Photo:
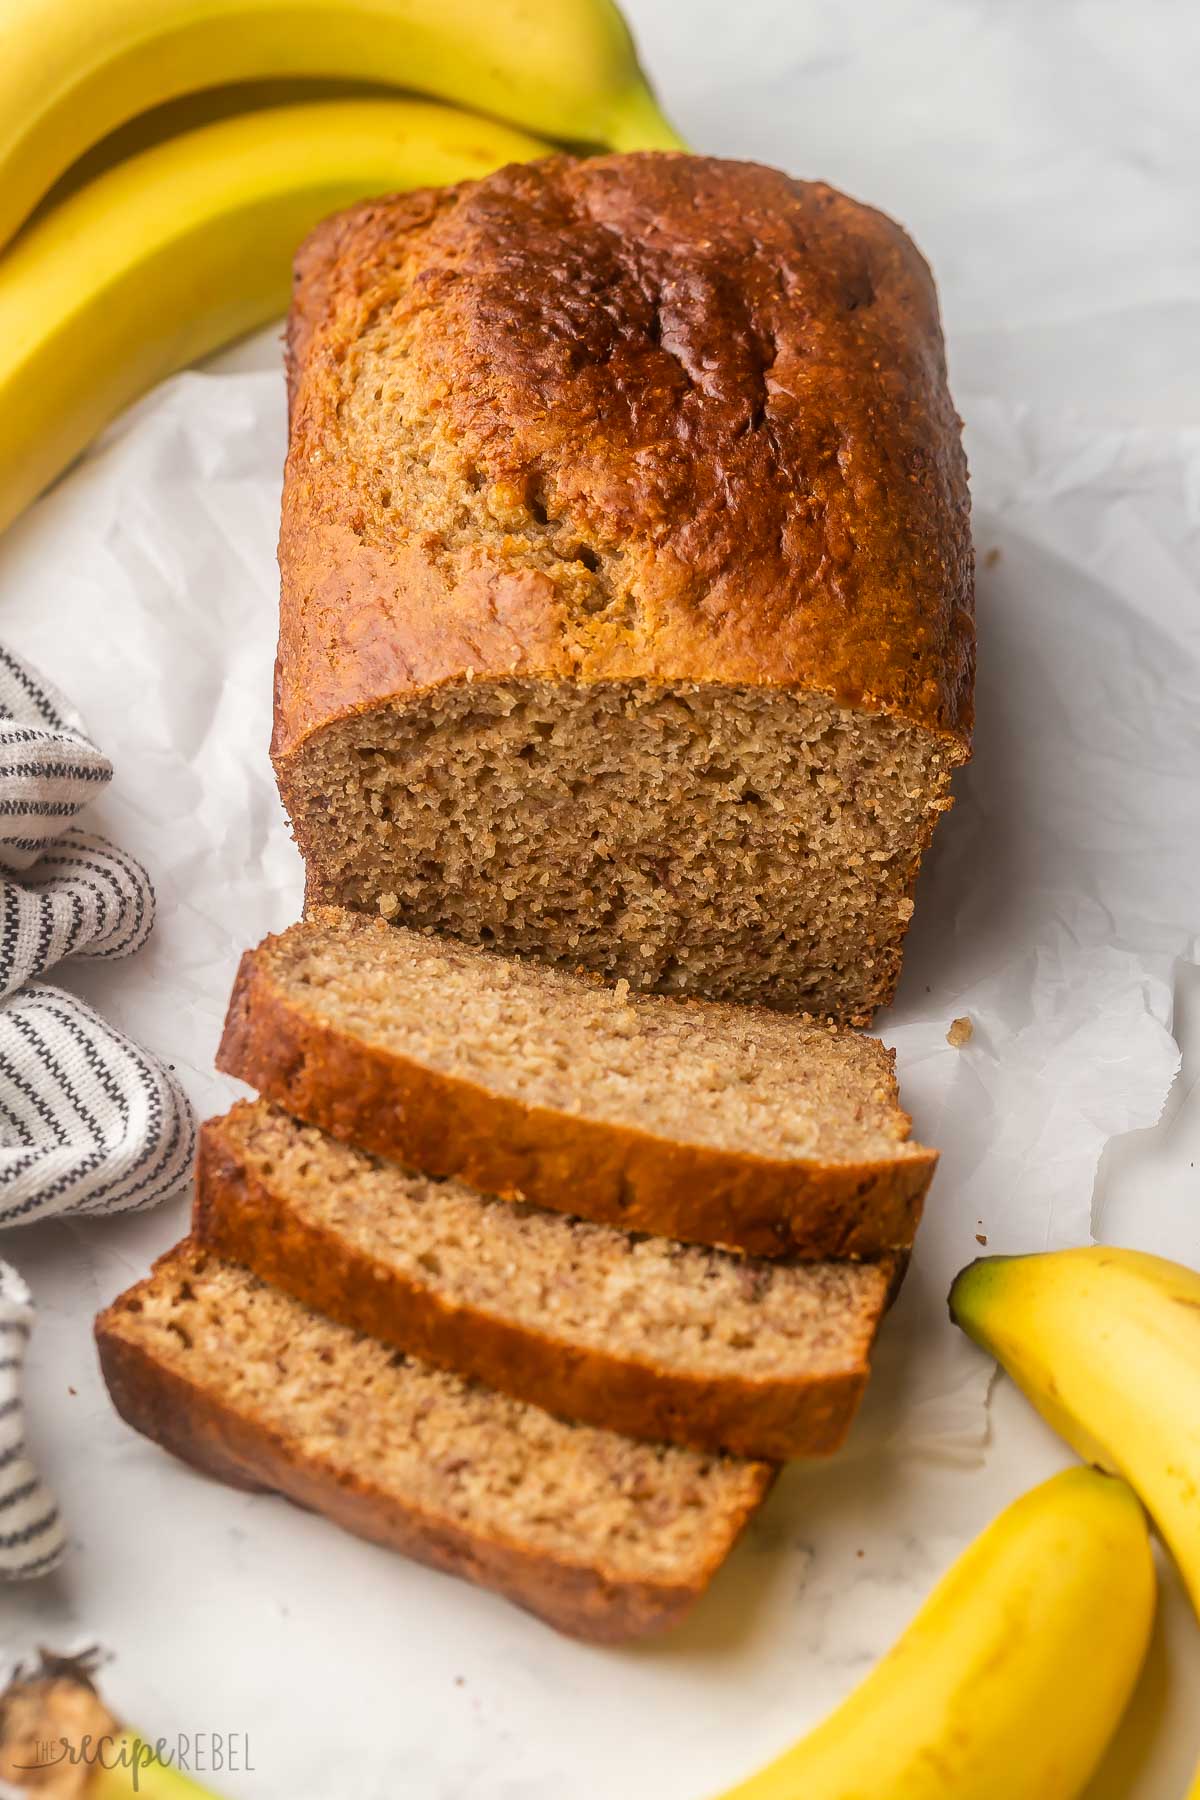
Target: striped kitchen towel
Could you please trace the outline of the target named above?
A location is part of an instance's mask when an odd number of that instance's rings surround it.
[[[178,1190],[188,1177],[195,1149],[195,1116],[175,1076],[72,994],[37,979],[67,957],[116,958],[130,955],[145,942],[154,920],[154,891],[142,865],[114,844],[74,823],[81,809],[108,784],[113,771],[68,702],[39,674],[0,646],[0,1230],[66,1214],[91,1216],[146,1207]],[[32,1299],[17,1272],[0,1262],[0,1578],[43,1574],[61,1558],[65,1542],[57,1509],[27,1458],[20,1382],[33,1316]]]
[[[0,879],[0,997],[6,996],[67,957],[118,958],[132,954],[148,938],[154,919],[154,892],[146,872],[136,860],[99,836],[72,827],[47,847],[21,880]],[[0,763],[0,796],[4,791],[4,768]]]
[[[10,1576],[32,1577],[49,1571],[61,1559],[65,1546],[65,1536],[57,1505],[27,1455],[21,1382],[34,1309],[28,1286],[11,1266],[0,1260],[0,1572]]]
[[[112,778],[112,765],[87,736],[82,720],[62,695],[44,677],[0,646],[0,866],[19,872],[35,863],[48,845],[60,837],[73,818]]]
[[[93,1215],[149,1207],[179,1189],[189,1175],[195,1150],[195,1124],[191,1107],[175,1076],[74,996],[51,985],[35,984],[0,1004],[0,1229],[62,1214]]]
[[[9,878],[0,878],[0,996],[9,994],[69,956],[116,957],[131,954],[143,943],[153,924],[154,894],[148,875],[136,860],[104,839],[74,826],[76,816],[112,779],[112,765],[88,736],[81,717],[45,678],[0,646],[0,870]]]

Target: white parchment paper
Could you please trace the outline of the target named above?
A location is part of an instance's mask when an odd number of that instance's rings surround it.
[[[695,1620],[664,1645],[618,1654],[570,1645],[496,1600],[362,1545],[271,1498],[235,1495],[175,1465],[116,1421],[94,1371],[90,1316],[181,1232],[185,1204],[145,1218],[39,1228],[4,1241],[41,1303],[30,1392],[36,1445],[63,1501],[77,1553],[53,1582],[0,1593],[0,1653],[100,1639],[116,1656],[109,1685],[119,1706],[154,1732],[249,1732],[253,1772],[209,1776],[215,1787],[268,1800],[385,1796],[698,1800],[794,1735],[877,1656],[966,1537],[1062,1455],[1036,1423],[1006,1426],[1006,1457],[989,1450],[988,1366],[947,1323],[944,1298],[952,1273],[977,1252],[1077,1243],[1088,1238],[1096,1167],[1107,1141],[1155,1125],[1178,1065],[1172,995],[1200,924],[1200,394],[1193,367],[1200,257],[1171,237],[1183,175],[1169,148],[1190,65],[1159,82],[1113,7],[1077,8],[1074,39],[1039,12],[1040,52],[982,6],[868,7],[875,33],[761,1],[733,26],[709,6],[707,38],[649,2],[638,10],[696,140],[838,179],[914,222],[944,281],[958,404],[967,420],[979,558],[980,669],[976,752],[926,865],[898,1004],[883,1022],[918,1135],[943,1151],[911,1274],[881,1341],[876,1377],[847,1452],[831,1468],[791,1470]],[[73,696],[117,772],[94,822],[149,866],[161,900],[156,936],[132,964],[61,971],[61,978],[177,1069],[202,1115],[226,1105],[233,1088],[212,1074],[213,1053],[239,951],[298,914],[302,882],[267,766],[284,400],[276,336],[267,333],[210,372],[181,376],[129,414],[77,471],[0,541],[0,636]],[[1184,1179],[1169,1198],[1173,1252],[1200,1259],[1200,1219]],[[1166,1774],[1119,1790],[1137,1800],[1179,1791],[1190,1744]],[[1083,418],[1075,401],[1103,369],[1112,373],[1104,417]],[[856,92],[862,124],[844,133],[837,103]],[[945,1033],[962,1016],[974,1034],[956,1050]]]
[[[1200,910],[1197,797],[1200,630],[1190,600],[1200,497],[1200,434],[1080,430],[993,399],[966,397],[980,555],[980,675],[977,750],[924,874],[900,1000],[885,1023],[919,1135],[943,1151],[910,1278],[881,1343],[878,1376],[843,1467],[869,1486],[896,1463],[976,1459],[987,1433],[987,1366],[948,1324],[943,1300],[952,1273],[979,1248],[1035,1248],[1086,1240],[1096,1163],[1107,1138],[1156,1121],[1179,1059],[1170,1028],[1175,960],[1187,952]],[[267,765],[283,400],[273,337],[259,343],[263,373],[186,374],[152,398],[0,547],[0,612],[6,639],[76,698],[117,770],[97,824],[147,862],[159,887],[160,920],[152,943],[132,964],[64,971],[72,986],[178,1069],[201,1114],[223,1107],[234,1090],[210,1066],[236,961],[242,947],[298,915],[302,883]],[[145,1218],[41,1229],[5,1242],[42,1300],[35,1429],[80,1545],[69,1569],[50,1587],[4,1597],[11,1634],[69,1626],[139,1644],[144,1610],[221,1596],[222,1629],[235,1634],[256,1605],[315,1632],[331,1609],[344,1629],[383,1585],[451,1660],[465,1630],[488,1662],[519,1639],[518,1679],[538,1685],[593,1656],[519,1620],[497,1603],[347,1541],[277,1502],[230,1495],[180,1469],[119,1425],[96,1382],[87,1335],[90,1315],[180,1233],[183,1204]],[[809,1564],[799,1477],[790,1477],[694,1631],[728,1633],[749,1581],[775,1607]],[[796,1615],[841,1640],[854,1616],[831,1591]],[[946,1030],[960,1016],[973,1022],[969,1043],[951,1048]],[[904,1514],[895,1508],[875,1522],[883,1542]],[[244,1791],[319,1794],[320,1787],[252,1786]]]

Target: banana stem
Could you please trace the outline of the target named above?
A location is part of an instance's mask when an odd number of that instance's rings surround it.
[[[164,1761],[139,1734],[118,1722],[99,1695],[94,1681],[98,1652],[94,1649],[71,1656],[42,1650],[39,1666],[29,1672],[19,1667],[0,1696],[0,1786],[6,1792],[70,1793],[88,1800],[219,1800],[218,1796]]]

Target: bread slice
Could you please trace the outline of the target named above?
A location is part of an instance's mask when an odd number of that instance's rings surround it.
[[[241,1104],[203,1127],[193,1231],[204,1243],[324,1313],[421,1358],[570,1418],[639,1437],[775,1460],[832,1453],[843,1441],[869,1374],[869,1353],[887,1302],[895,1263],[771,1263],[626,1233],[482,1195],[457,1182],[433,1180],[353,1149],[259,1101]]]
[[[937,1155],[909,1141],[910,1121],[898,1104],[892,1056],[872,1039],[764,1010],[650,996],[333,909],[320,909],[242,958],[217,1066],[337,1138],[435,1175],[459,1177],[478,1189],[627,1229],[769,1256],[868,1257],[910,1245]]]
[[[499,1592],[572,1635],[612,1643],[658,1632],[676,1623],[702,1593],[770,1486],[771,1466],[638,1443],[611,1432],[562,1423],[541,1410],[427,1366],[332,1322],[187,1240],[158,1261],[152,1273],[99,1315],[96,1332],[103,1373],[116,1407],[129,1424],[184,1459],[237,1486],[274,1489],[357,1534]]]
[[[309,895],[662,991],[759,1002],[865,1023],[895,988],[920,860],[971,744],[974,623],[967,470],[946,375],[934,282],[920,254],[895,222],[832,189],[753,164],[686,155],[624,154],[510,167],[461,186],[373,201],[321,225],[299,254],[289,327],[290,433],[280,536],[282,587],[272,759],[309,875]]]

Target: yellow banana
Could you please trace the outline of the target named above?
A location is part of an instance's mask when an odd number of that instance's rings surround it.
[[[662,115],[638,63],[632,39],[614,0],[6,0],[0,11],[0,244],[6,241],[71,162],[121,123],[181,94],[232,83],[297,76],[371,81],[431,94],[556,138],[601,143],[619,149],[681,146]]]
[[[6,1795],[37,1793],[45,1800],[70,1795],[76,1800],[217,1800],[216,1796],[157,1755],[146,1740],[112,1715],[94,1687],[96,1651],[68,1657],[42,1650],[40,1666],[27,1671],[19,1666],[0,1696],[0,1789]]]
[[[981,1259],[959,1273],[949,1294],[951,1315],[970,1336],[998,1360],[1050,1424],[1084,1459],[1121,1474],[1137,1491],[1175,1557],[1196,1609],[1200,1614],[1200,1274],[1172,1262],[1139,1252],[1091,1246],[1059,1252]]]
[[[1134,1686],[1149,1641],[1155,1603],[1155,1574],[1144,1514],[1127,1485],[1093,1470],[1074,1468],[1022,1496],[989,1526],[944,1577],[906,1632],[840,1708],[780,1758],[725,1795],[722,1800],[1074,1800],[1096,1768]]]
[[[156,381],[286,310],[292,254],[306,232],[328,213],[366,195],[480,176],[503,163],[545,155],[546,144],[487,119],[430,103],[387,99],[325,102],[266,110],[223,120],[161,143],[108,170],[41,215],[0,260],[0,529],[74,458],[109,419]]]

